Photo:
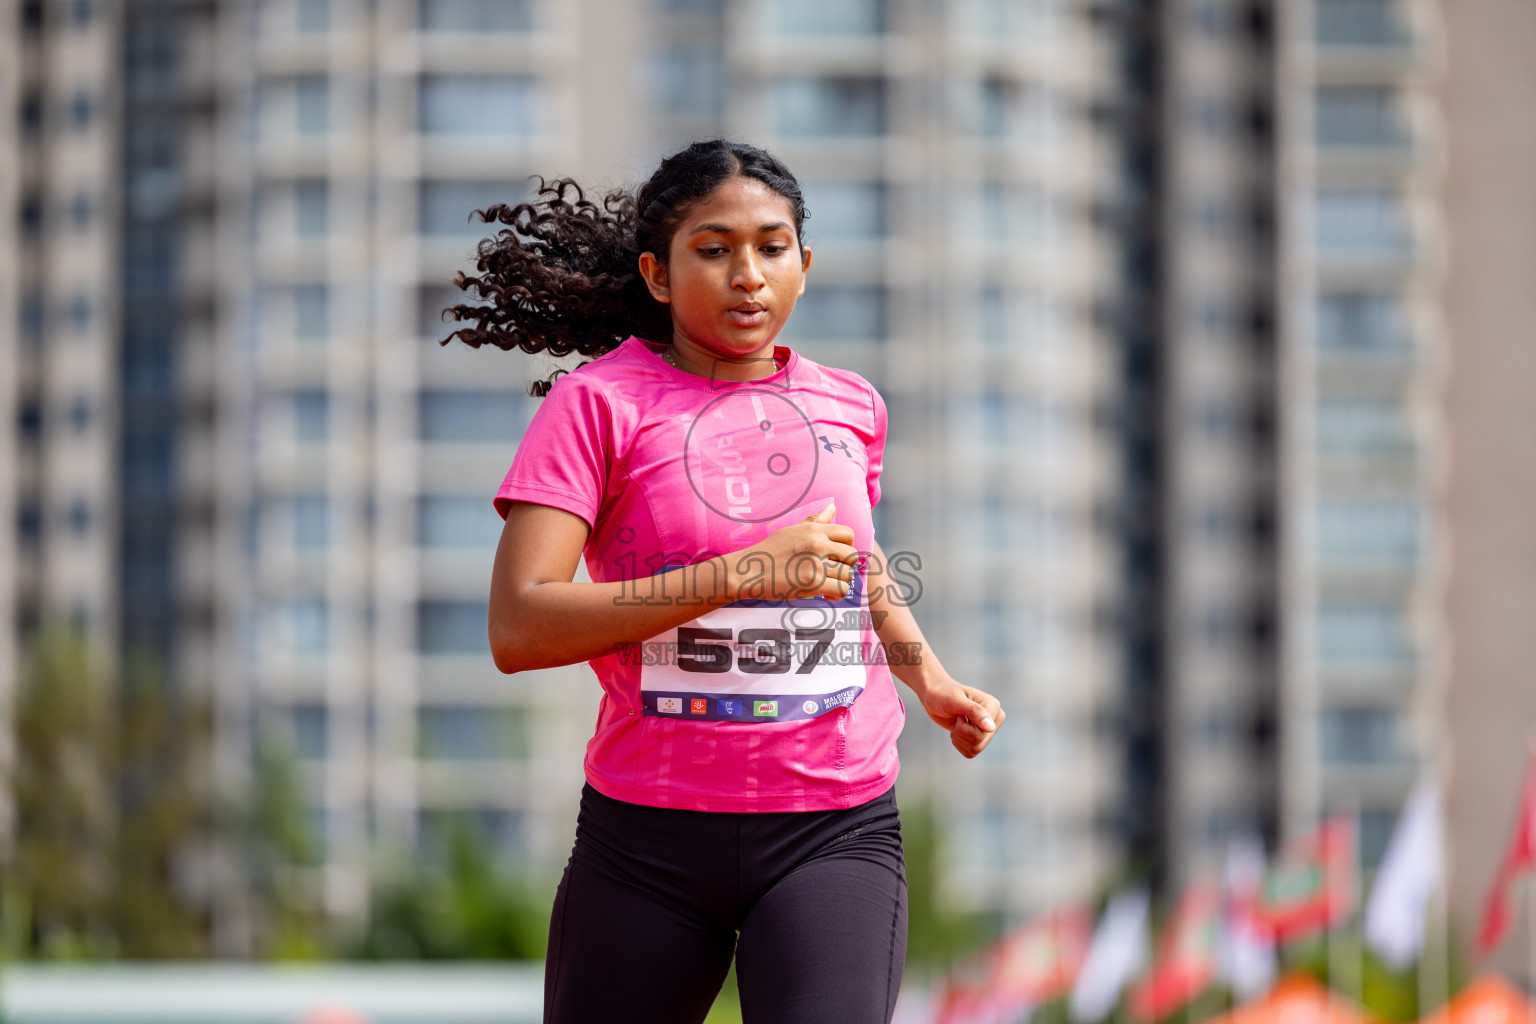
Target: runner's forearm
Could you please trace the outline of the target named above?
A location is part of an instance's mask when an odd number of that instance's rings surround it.
[[[869,607],[877,634],[885,650],[892,673],[921,698],[933,680],[947,678],[947,674],[927,644],[908,604],[900,599],[892,600],[894,585],[890,580],[889,560],[876,541],[873,550],[882,579],[876,579],[870,588]]]

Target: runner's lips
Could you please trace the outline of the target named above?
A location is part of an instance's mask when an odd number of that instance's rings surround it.
[[[752,303],[744,303],[727,311],[730,318],[737,327],[756,327],[766,319],[767,309],[760,304]]]

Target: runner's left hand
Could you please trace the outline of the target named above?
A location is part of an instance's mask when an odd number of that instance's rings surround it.
[[[1005,720],[1006,715],[996,698],[981,690],[961,684],[947,675],[943,680],[928,687],[921,698],[924,709],[932,720],[950,732],[952,745],[965,757],[973,758],[987,746]]]

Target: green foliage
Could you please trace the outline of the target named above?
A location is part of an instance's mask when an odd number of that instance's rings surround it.
[[[945,907],[939,893],[939,828],[935,811],[931,804],[915,802],[903,807],[901,812],[903,844],[908,886],[909,920],[906,972],[915,979],[946,971],[958,958],[981,947],[1001,933],[1002,921],[998,915],[961,912]]]
[[[436,860],[420,857],[398,858],[381,872],[382,880],[374,890],[367,929],[349,944],[347,955],[362,959],[483,960],[538,959],[545,953],[552,895],[518,877],[498,871],[488,842],[460,815],[450,821],[446,856]]]
[[[319,890],[320,853],[305,813],[297,764],[286,751],[261,743],[256,752],[252,784],[244,801],[224,806],[220,832],[237,856],[243,885],[242,900],[254,923],[257,955],[273,960],[320,960],[328,954]]]
[[[172,693],[154,662],[132,660],[117,685],[90,660],[83,642],[75,632],[51,627],[39,633],[16,693],[14,708],[15,757],[5,780],[16,812],[15,837],[4,862],[4,938],[6,956],[77,960],[109,957],[184,958],[206,953],[208,927],[176,878],[191,843],[205,831],[198,777],[207,733],[205,716],[199,703]]]

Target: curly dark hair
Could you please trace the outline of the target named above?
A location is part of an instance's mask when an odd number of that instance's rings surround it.
[[[640,253],[651,252],[665,265],[673,233],[690,206],[710,196],[727,180],[742,176],[760,181],[791,202],[798,239],[806,216],[800,185],[785,165],[766,151],[744,143],[718,139],[694,143],[664,160],[639,190],[617,189],[593,202],[573,179],[539,179],[535,200],[514,205],[498,204],[473,212],[482,222],[508,225],[477,245],[476,276],[460,272],[453,284],[485,304],[458,303],[445,308],[444,318],[471,322],[440,341],[444,346],[455,338],[476,348],[489,344],[505,350],[596,357],[615,348],[631,335],[657,340],[672,338],[671,309],[653,298],[637,268]],[[547,380],[533,382],[529,393],[542,398],[562,371],[557,371]]]

